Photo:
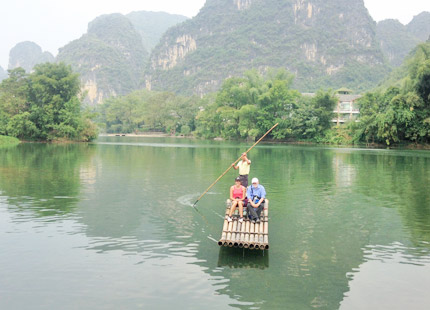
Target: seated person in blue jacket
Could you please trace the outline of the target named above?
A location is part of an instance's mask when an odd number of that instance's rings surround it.
[[[248,197],[247,212],[249,217],[253,223],[260,223],[260,218],[261,212],[264,208],[264,204],[266,196],[266,192],[264,186],[259,184],[259,180],[257,178],[253,178],[252,183],[247,189],[247,199]]]

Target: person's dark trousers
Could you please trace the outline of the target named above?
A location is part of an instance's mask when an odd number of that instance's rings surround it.
[[[239,175],[240,181],[241,181],[241,185],[245,187],[246,189],[248,186],[248,175]]]
[[[251,220],[255,220],[260,218],[261,212],[264,208],[264,203],[265,205],[264,201],[263,204],[262,202],[258,208],[251,207],[253,206],[249,203],[247,205],[247,210],[248,216]]]

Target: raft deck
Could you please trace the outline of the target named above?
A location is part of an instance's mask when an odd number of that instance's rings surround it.
[[[246,208],[244,208],[244,220],[241,224],[238,220],[239,218],[239,212],[237,207],[232,217],[233,221],[229,223],[225,217],[223,227],[221,238],[218,243],[219,246],[244,248],[265,250],[269,250],[268,233],[268,214],[269,202],[266,198],[264,210],[261,212],[260,223],[252,223],[246,214]],[[231,202],[228,198],[225,215],[228,216],[231,206]]]

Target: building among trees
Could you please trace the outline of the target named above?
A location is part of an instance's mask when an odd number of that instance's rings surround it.
[[[356,101],[363,96],[362,95],[352,94],[352,90],[345,88],[341,88],[336,91],[336,96],[338,100],[334,110],[334,117],[332,122],[338,124],[336,125],[342,124],[348,121],[353,120],[357,120],[360,112],[358,105]],[[301,95],[307,96],[314,97],[316,93],[304,93]]]
[[[359,115],[359,108],[356,102],[356,100],[362,97],[361,95],[352,94],[352,90],[344,88],[337,90],[336,92],[339,99],[334,111],[335,115],[335,119],[332,121],[338,125],[346,122],[352,120],[356,120]]]

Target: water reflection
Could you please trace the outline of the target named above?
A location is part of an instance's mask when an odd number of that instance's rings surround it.
[[[80,165],[91,160],[94,153],[94,148],[84,144],[78,145],[74,144],[70,145],[21,144],[14,148],[0,149],[0,185],[1,195],[5,196],[9,205],[13,207],[13,211],[25,213],[30,210],[38,217],[47,217],[71,213],[79,199],[81,187],[81,178]]]
[[[406,309],[410,308],[415,309],[427,309],[430,302],[430,298],[428,292],[430,285],[428,280],[430,277],[430,258],[427,253],[423,255],[422,251],[417,249],[418,255],[411,253],[411,248],[407,247],[400,243],[383,246],[367,246],[364,252],[365,262],[352,272],[347,274],[349,281],[350,290],[346,293],[344,298],[340,305],[340,309]]]
[[[8,249],[0,258],[0,264],[7,267],[0,271],[0,293],[13,292],[8,304],[0,300],[0,306],[13,305],[18,299],[25,300],[22,288],[30,288],[31,300],[39,300],[41,307],[49,304],[40,298],[50,287],[50,279],[58,282],[51,305],[59,306],[66,298],[74,308],[87,307],[103,310],[106,299],[109,304],[127,308],[160,308],[183,307],[187,308],[294,309],[349,309],[357,306],[356,300],[376,301],[363,283],[379,283],[374,292],[387,284],[395,273],[397,278],[409,273],[406,283],[417,292],[419,288],[412,280],[421,281],[420,271],[427,277],[430,253],[430,193],[430,155],[420,152],[359,150],[294,146],[260,145],[249,155],[252,160],[251,177],[257,176],[265,186],[270,200],[270,251],[245,251],[241,249],[219,248],[215,241],[220,237],[228,189],[233,183],[235,172],[228,174],[199,202],[197,211],[189,206],[244,149],[244,145],[213,143],[206,141],[141,139],[134,142],[115,139],[113,143],[65,146],[30,144],[0,151],[0,247]],[[26,268],[18,277],[15,261],[31,266],[31,260],[22,258],[31,257],[45,268],[46,274]],[[400,291],[381,291],[381,296],[392,294],[404,298],[415,293],[398,286]],[[80,301],[71,301],[65,297],[72,288]],[[29,284],[37,278],[41,288],[37,290]],[[387,272],[374,273],[385,268]]]
[[[242,249],[221,247],[219,250],[218,262],[217,265],[218,267],[241,268],[260,269],[264,269],[269,267],[269,251],[253,251]]]

